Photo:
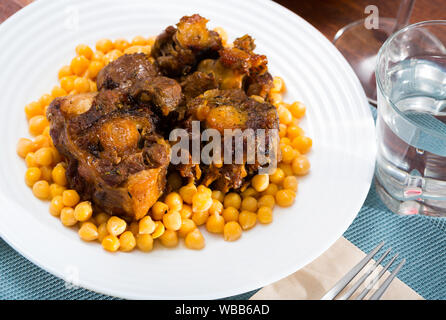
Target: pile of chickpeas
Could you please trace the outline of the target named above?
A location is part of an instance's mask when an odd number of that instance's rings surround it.
[[[257,223],[268,224],[273,221],[273,206],[288,207],[293,204],[298,190],[298,177],[306,175],[310,169],[310,163],[305,154],[309,152],[312,146],[312,141],[299,126],[300,119],[304,117],[307,108],[300,102],[289,104],[283,102],[282,97],[286,90],[284,82],[279,76],[274,78],[269,100],[276,106],[280,122],[279,136],[282,159],[273,173],[254,176],[246,189],[241,192],[230,192],[225,194],[218,190],[213,190],[203,185],[188,184],[182,186],[182,180],[178,173],[173,173],[168,176],[168,184],[173,191],[155,203],[147,215],[138,221],[128,221],[97,210],[90,201],[81,201],[79,194],[74,190],[67,189],[66,163],[55,147],[49,133],[49,122],[45,115],[48,106],[54,98],[65,95],[97,91],[95,79],[98,73],[105,65],[126,53],[142,53],[150,54],[155,38],[146,38],[137,36],[130,41],[123,39],[111,40],[103,39],[96,42],[96,51],[83,44],[76,46],[76,55],[68,65],[62,67],[58,74],[60,84],[52,89],[51,94],[45,94],[37,101],[32,102],[25,106],[25,112],[33,139],[21,138],[17,146],[17,154],[24,159],[26,164],[25,181],[36,197],[42,200],[50,201],[49,210],[50,214],[59,218],[63,225],[69,227],[77,227],[79,236],[83,241],[99,241],[105,250],[112,252],[119,251],[127,252],[136,249],[146,252],[151,251],[157,238],[164,247],[176,247],[182,237],[187,248],[199,250],[205,247],[205,240],[199,227],[203,226],[210,233],[221,234],[226,241],[234,241],[240,238],[243,232],[254,227]],[[226,44],[227,36],[223,29],[215,28]]]

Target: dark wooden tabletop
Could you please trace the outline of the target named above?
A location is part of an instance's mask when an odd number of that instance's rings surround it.
[[[364,10],[367,5],[377,5],[380,17],[395,17],[396,15],[400,0],[300,0],[277,0],[277,2],[293,11],[302,17],[318,29],[331,40],[335,34],[337,30],[349,23],[366,17]],[[427,20],[442,19],[446,19],[446,0],[416,0],[410,22],[412,23]],[[32,2],[32,0],[0,0],[0,23],[7,19],[11,15],[23,7]]]

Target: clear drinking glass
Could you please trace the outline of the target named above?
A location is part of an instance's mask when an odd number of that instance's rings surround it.
[[[386,206],[395,213],[407,215],[414,214],[421,214],[433,216],[446,216],[446,20],[428,21],[407,26],[391,36],[383,45],[378,55],[376,72],[378,111],[377,128],[378,153],[377,157],[376,180],[377,191]]]

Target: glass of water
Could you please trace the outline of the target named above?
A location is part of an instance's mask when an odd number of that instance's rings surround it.
[[[434,216],[446,216],[446,20],[423,22],[408,26],[393,34],[383,45],[378,55],[376,72],[378,109],[377,130],[378,151],[376,173],[376,187],[379,195],[388,208],[395,213],[406,215],[420,214]]]

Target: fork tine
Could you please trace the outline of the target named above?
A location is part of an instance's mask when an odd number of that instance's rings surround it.
[[[346,300],[351,297],[354,293],[359,287],[370,275],[380,264],[385,257],[390,253],[391,249],[390,247],[371,267],[367,269],[367,270],[355,284],[345,293],[340,297],[339,296],[338,300]]]
[[[356,265],[341,279],[335,284],[333,288],[328,291],[320,300],[330,300],[334,299],[359,272],[374,256],[382,247],[384,245],[384,241],[383,241],[376,247],[365,257]]]
[[[378,274],[363,290],[355,299],[358,300],[362,300],[369,292],[373,287],[379,280],[384,274],[387,270],[393,263],[395,261],[399,254],[397,252],[392,258],[384,267]]]
[[[404,258],[395,269],[386,279],[379,289],[371,296],[369,300],[379,300],[384,293],[387,289],[400,270],[404,264],[406,260]]]

